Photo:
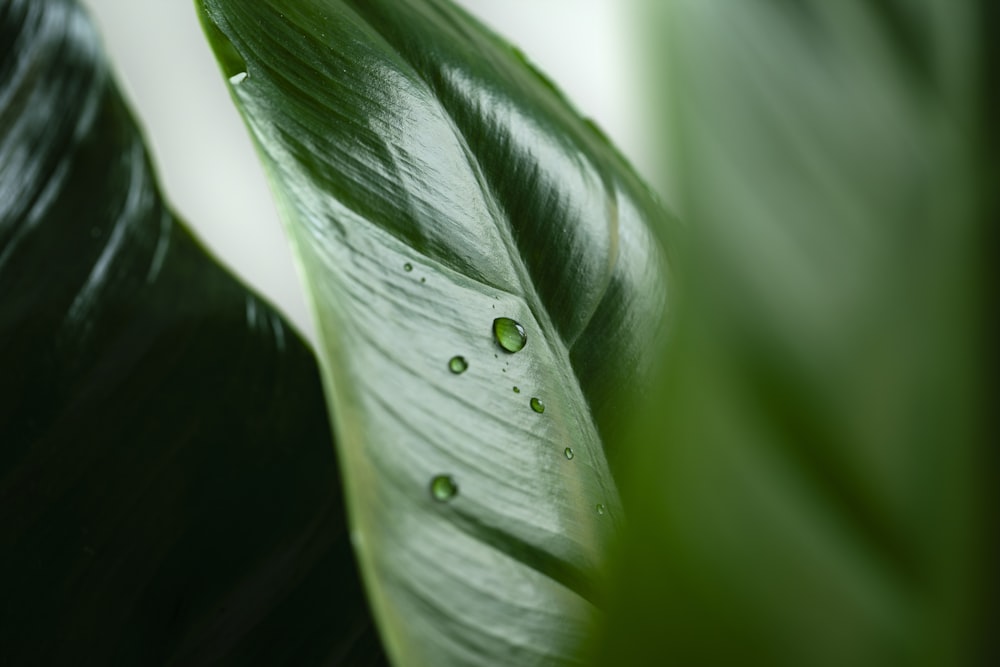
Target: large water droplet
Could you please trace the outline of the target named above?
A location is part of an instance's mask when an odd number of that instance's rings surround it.
[[[600,515],[604,515],[606,511],[606,508],[604,504],[597,504],[596,507],[597,513]]]
[[[413,268],[412,264],[407,262],[408,263],[405,263],[403,267],[406,272],[410,272],[414,269]]]
[[[463,356],[456,356],[451,358],[448,365],[452,373],[459,374],[465,372],[468,368],[468,362]]]
[[[575,455],[572,449],[573,448],[567,447],[564,451],[565,456],[568,460],[572,460],[573,459]]]
[[[438,475],[432,479],[430,486],[431,495],[436,500],[440,502],[446,502],[452,499],[458,492],[458,486],[450,475]]]
[[[229,82],[233,85],[237,85],[241,83],[248,78],[248,74],[244,71],[245,72],[239,72],[229,77]]]
[[[513,353],[517,352],[524,348],[527,337],[524,327],[519,323],[512,319],[504,317],[494,319],[493,326],[493,333],[498,344],[507,351]]]
[[[530,400],[530,406],[535,412],[540,413],[544,413],[545,409],[545,404],[541,400],[536,397],[532,397]]]

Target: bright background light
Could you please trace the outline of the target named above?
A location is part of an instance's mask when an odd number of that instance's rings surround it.
[[[96,18],[123,91],[146,134],[165,194],[175,209],[216,256],[283,310],[310,340],[313,330],[288,247],[261,169],[245,128],[230,100],[224,80],[201,33],[192,0],[82,0]],[[459,0],[462,5],[516,45],[561,87],[579,110],[596,121],[642,173],[649,163],[639,125],[637,59],[628,23],[629,0]]]

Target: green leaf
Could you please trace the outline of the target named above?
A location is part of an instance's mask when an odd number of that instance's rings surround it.
[[[0,662],[6,665],[209,664],[372,664],[384,659],[363,596],[349,541],[320,381],[313,355],[279,315],[212,261],[170,211],[160,197],[141,137],[112,82],[93,26],[77,4],[66,0],[10,0],[0,6]]]
[[[988,118],[978,112],[983,55],[972,2],[678,0],[651,8],[650,37],[657,62],[670,62],[669,76],[660,75],[674,123],[668,136],[681,212],[694,234],[685,270],[685,304],[659,401],[662,407],[626,456],[625,501],[634,508],[605,649],[594,664],[674,664],[845,665],[978,664],[983,590],[995,595],[988,552],[998,526],[987,488],[995,487],[995,461],[980,425],[985,403],[980,389],[991,354],[980,331],[987,315],[982,251],[990,220],[983,205],[992,183],[981,146]]]
[[[199,4],[207,33],[261,155],[299,260],[319,326],[319,353],[336,429],[357,553],[387,650],[396,664],[569,664],[599,606],[598,577],[607,546],[624,517],[608,462],[650,364],[649,342],[662,323],[665,300],[664,259],[647,225],[665,214],[620,156],[519,53],[447,1],[380,2],[203,0]],[[519,352],[516,327],[493,325],[498,317],[523,325],[527,343]],[[462,356],[468,368],[455,374],[450,361]]]

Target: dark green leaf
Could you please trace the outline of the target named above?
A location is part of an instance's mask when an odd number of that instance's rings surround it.
[[[662,322],[665,293],[662,256],[646,222],[665,215],[614,149],[513,49],[447,1],[341,2],[330,0],[201,1],[205,27],[264,162],[303,270],[319,327],[320,351],[346,477],[350,513],[371,600],[391,657],[399,664],[558,664],[571,662],[598,604],[595,579],[623,514],[607,461],[650,364],[649,341]],[[519,352],[516,328],[493,326],[503,316],[523,325],[527,343]],[[459,355],[467,361],[465,372],[453,373],[450,360]]]
[[[310,351],[277,313],[218,266],[172,215],[160,197],[141,138],[110,79],[93,26],[78,6],[67,0],[9,0],[0,5],[0,663],[5,665],[210,664],[372,664],[382,654],[364,600],[351,553],[318,373]]]
[[[661,662],[688,665],[963,665],[976,663],[981,590],[990,590],[985,547],[997,532],[985,491],[996,475],[979,426],[984,359],[981,245],[986,237],[978,80],[982,61],[973,3],[878,0],[772,2],[761,0],[677,0],[657,6],[655,52],[674,67],[664,82],[674,123],[671,148],[683,216],[694,232],[693,253],[685,264],[685,303],[658,412],[632,450],[624,487],[634,529],[621,567],[620,598],[601,664]]]

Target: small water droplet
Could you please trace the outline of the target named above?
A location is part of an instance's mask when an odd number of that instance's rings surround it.
[[[244,71],[245,72],[239,72],[229,77],[229,82],[233,85],[238,85],[248,78],[248,73]]]
[[[450,475],[438,475],[433,478],[430,485],[430,491],[433,498],[440,502],[446,502],[452,499],[458,492],[458,486]]]
[[[536,397],[532,397],[530,400],[530,406],[535,412],[540,413],[544,413],[545,409],[545,404],[541,400]]]
[[[424,277],[423,276],[420,280],[421,283],[426,283],[426,278]]]
[[[512,319],[504,317],[494,319],[493,326],[493,332],[496,340],[500,347],[511,353],[517,352],[524,348],[527,338],[524,327],[519,323]]]
[[[513,392],[516,393],[520,393],[520,391],[519,387],[515,386],[513,386]]]
[[[606,511],[605,505],[603,504],[597,504],[596,507],[597,513],[600,515],[604,515]]]
[[[410,272],[414,269],[411,263],[405,263],[403,267],[406,272]]]
[[[572,449],[573,448],[567,447],[564,451],[565,456],[568,460],[572,460],[573,459],[575,455]]]
[[[100,237],[101,233],[101,231],[99,227],[92,227],[90,231],[90,236],[95,239]]]
[[[464,372],[468,369],[468,362],[463,356],[456,356],[451,358],[448,365],[452,373],[456,374],[460,374]]]

